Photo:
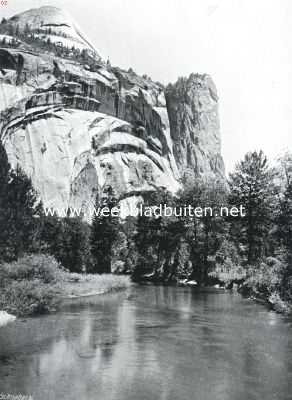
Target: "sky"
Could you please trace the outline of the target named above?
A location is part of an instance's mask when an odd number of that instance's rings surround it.
[[[150,75],[154,81],[160,81],[165,84],[176,81],[179,76],[186,76],[193,72],[210,74],[216,84],[219,96],[219,104],[222,144],[222,152],[227,171],[231,171],[236,163],[249,151],[262,149],[270,159],[275,159],[285,150],[292,150],[292,104],[290,97],[292,90],[292,2],[287,0],[95,0],[7,0],[7,6],[0,6],[0,16],[8,17],[30,8],[50,5],[64,8],[70,13],[98,50],[115,65],[128,69],[131,66],[137,73]]]

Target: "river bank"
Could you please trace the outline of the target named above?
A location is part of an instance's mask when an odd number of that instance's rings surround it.
[[[244,285],[238,288],[238,292],[244,297],[246,297],[256,302],[264,305],[268,308],[278,313],[286,315],[292,315],[292,306],[291,302],[282,299],[279,293],[277,291],[268,294],[263,292],[258,291],[256,288],[250,288]]]
[[[102,275],[80,274],[68,272],[62,268],[60,266],[53,257],[41,255],[33,255],[31,256],[26,256],[16,262],[2,265],[0,273],[0,308],[3,312],[3,325],[9,322],[15,316],[19,317],[21,316],[34,315],[54,312],[64,298],[72,298],[88,296],[122,290],[128,288],[131,284],[129,276],[106,274]]]
[[[131,281],[129,276],[123,275],[103,274],[105,275],[81,274],[74,274],[66,273],[60,286],[56,292],[61,298],[73,298],[93,296],[126,289],[131,286]]]
[[[0,327],[4,326],[9,323],[14,321],[16,317],[39,314],[56,311],[60,302],[65,299],[94,296],[127,289],[132,285],[129,276],[101,275],[87,275],[64,273],[63,277],[61,281],[52,285],[48,284],[46,285],[36,282],[34,283],[40,285],[38,292],[38,298],[35,289],[35,285],[32,286],[26,285],[28,290],[25,294],[13,284],[5,290],[6,296],[2,293],[0,303],[3,311],[0,311]]]
[[[196,288],[199,290],[209,290],[216,289],[231,290],[237,292],[246,298],[248,298],[258,303],[263,304],[268,308],[280,314],[292,314],[292,292],[287,289],[283,290],[281,270],[275,264],[273,259],[269,269],[263,268],[263,266],[257,267],[251,267],[247,269],[240,267],[235,268],[229,271],[214,271],[209,273],[207,281],[203,285],[199,285],[197,281],[193,279],[186,279],[166,281],[154,274],[145,275],[136,280],[137,283],[147,284],[173,286],[182,286]]]
[[[284,284],[283,273],[283,264],[276,259],[271,257],[264,262],[257,266],[251,266],[245,269],[241,267],[233,269],[227,272],[216,271],[210,274],[211,277],[218,280],[219,285],[229,289],[235,289],[243,296],[262,304],[278,313],[284,314],[288,314],[292,313],[292,287]]]

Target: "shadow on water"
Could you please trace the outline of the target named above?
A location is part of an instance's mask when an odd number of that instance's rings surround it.
[[[140,286],[126,292],[65,301],[61,311],[55,314],[18,321],[0,330],[0,392],[32,394],[35,399],[94,400],[187,400],[191,399],[206,400],[243,400],[264,399],[291,400],[289,384],[292,380],[292,335],[291,320],[278,315],[237,295],[226,292],[201,292],[194,289],[157,286]]]

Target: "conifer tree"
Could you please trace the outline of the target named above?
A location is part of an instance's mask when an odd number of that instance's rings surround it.
[[[266,246],[268,242],[268,234],[271,227],[273,211],[273,171],[269,168],[267,159],[262,151],[246,153],[244,158],[236,167],[234,173],[230,174],[230,194],[229,199],[230,205],[238,207],[243,206],[245,211],[245,216],[232,221],[231,234],[235,241],[243,251],[248,264],[255,264],[262,256],[266,255]]]
[[[47,253],[52,255],[63,265],[62,255],[63,257],[63,233],[64,231],[63,226],[62,219],[56,216],[49,216],[41,215],[41,233],[40,237],[41,243],[41,248],[42,252]]]
[[[31,179],[26,176],[18,165],[15,170],[10,170],[10,179],[7,192],[8,198],[7,211],[7,215],[9,219],[9,223],[7,239],[10,247],[13,251],[13,255],[16,259],[26,252],[31,252],[34,248],[34,244],[37,238],[37,230],[38,222],[37,220],[40,216],[41,210],[41,206],[36,193],[32,185]]]
[[[9,227],[9,221],[7,213],[8,203],[8,197],[7,193],[10,176],[10,167],[5,149],[0,139],[0,228],[0,262],[7,259],[11,257],[11,252],[7,245],[7,231]]]
[[[136,230],[134,237],[135,246],[138,252],[138,261],[133,273],[134,279],[138,279],[142,276],[150,273],[153,279],[171,280],[176,271],[175,255],[178,253],[181,242],[181,238],[185,231],[184,225],[182,219],[174,216],[170,216],[160,215],[160,210],[156,216],[154,210],[161,205],[174,208],[175,202],[173,196],[168,192],[163,189],[158,189],[154,192],[149,194],[145,198],[143,214],[138,216]],[[150,208],[154,211],[148,217],[146,210]]]
[[[95,209],[103,212],[96,213],[93,219],[90,236],[90,246],[92,258],[92,273],[111,273],[112,249],[118,234],[119,226],[119,219],[117,216],[113,216],[111,212],[114,208],[118,206],[118,203],[112,188],[108,187],[105,192],[105,197],[100,201],[97,195]]]
[[[72,272],[81,272],[85,271],[90,258],[88,240],[89,242],[89,227],[87,223],[82,220],[82,216],[78,217],[73,217],[68,214],[65,218],[61,218],[54,216],[42,216],[41,241],[42,251],[52,255],[67,269]]]
[[[225,206],[226,193],[226,189],[221,182],[211,181],[205,182],[195,177],[190,177],[185,182],[185,187],[181,195],[181,203],[189,205],[194,209],[201,208],[203,212],[193,216],[185,218],[186,232],[186,242],[188,243],[190,251],[190,259],[193,269],[191,277],[195,279],[199,285],[203,285],[207,283],[209,273],[212,267],[211,259],[214,258],[226,234],[227,228],[224,218],[219,211],[221,206]]]
[[[61,262],[64,267],[68,269],[72,272],[80,272],[84,271],[88,256],[88,235],[87,228],[86,224],[82,221],[81,217],[73,217],[67,216],[63,221],[63,232],[62,251]]]
[[[37,231],[37,217],[40,215],[41,207],[37,199],[37,195],[33,188],[31,181],[24,173],[18,165],[15,170],[10,169],[5,149],[2,143],[0,142],[0,235],[0,260],[10,261],[19,257],[25,252],[29,252],[33,250],[36,239]]]

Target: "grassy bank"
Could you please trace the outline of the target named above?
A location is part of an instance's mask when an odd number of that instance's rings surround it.
[[[292,282],[289,284],[285,283],[284,272],[285,274],[286,266],[284,262],[274,257],[268,257],[256,267],[249,267],[247,270],[247,277],[240,288],[239,292],[257,301],[267,304],[269,307],[278,312],[287,314],[292,312]]]
[[[122,290],[128,288],[131,284],[129,276],[121,275],[95,275],[87,274],[89,275],[64,273],[59,294],[61,297],[70,298],[87,296],[106,293],[114,291]]]
[[[248,297],[256,301],[267,305],[274,310],[281,313],[292,313],[292,282],[285,284],[285,271],[287,267],[285,263],[280,258],[268,257],[257,265],[243,267],[237,266],[233,266],[227,271],[222,271],[218,269],[208,275],[216,279],[226,288],[232,288],[236,283],[239,292],[243,295]]]
[[[61,299],[65,297],[76,297],[89,295],[106,293],[112,291],[125,289],[130,286],[130,278],[126,276],[110,275],[94,275],[72,274],[64,270],[53,257],[45,255],[30,255],[12,263],[0,265],[0,309],[16,316],[39,314],[50,312],[56,309]]]

